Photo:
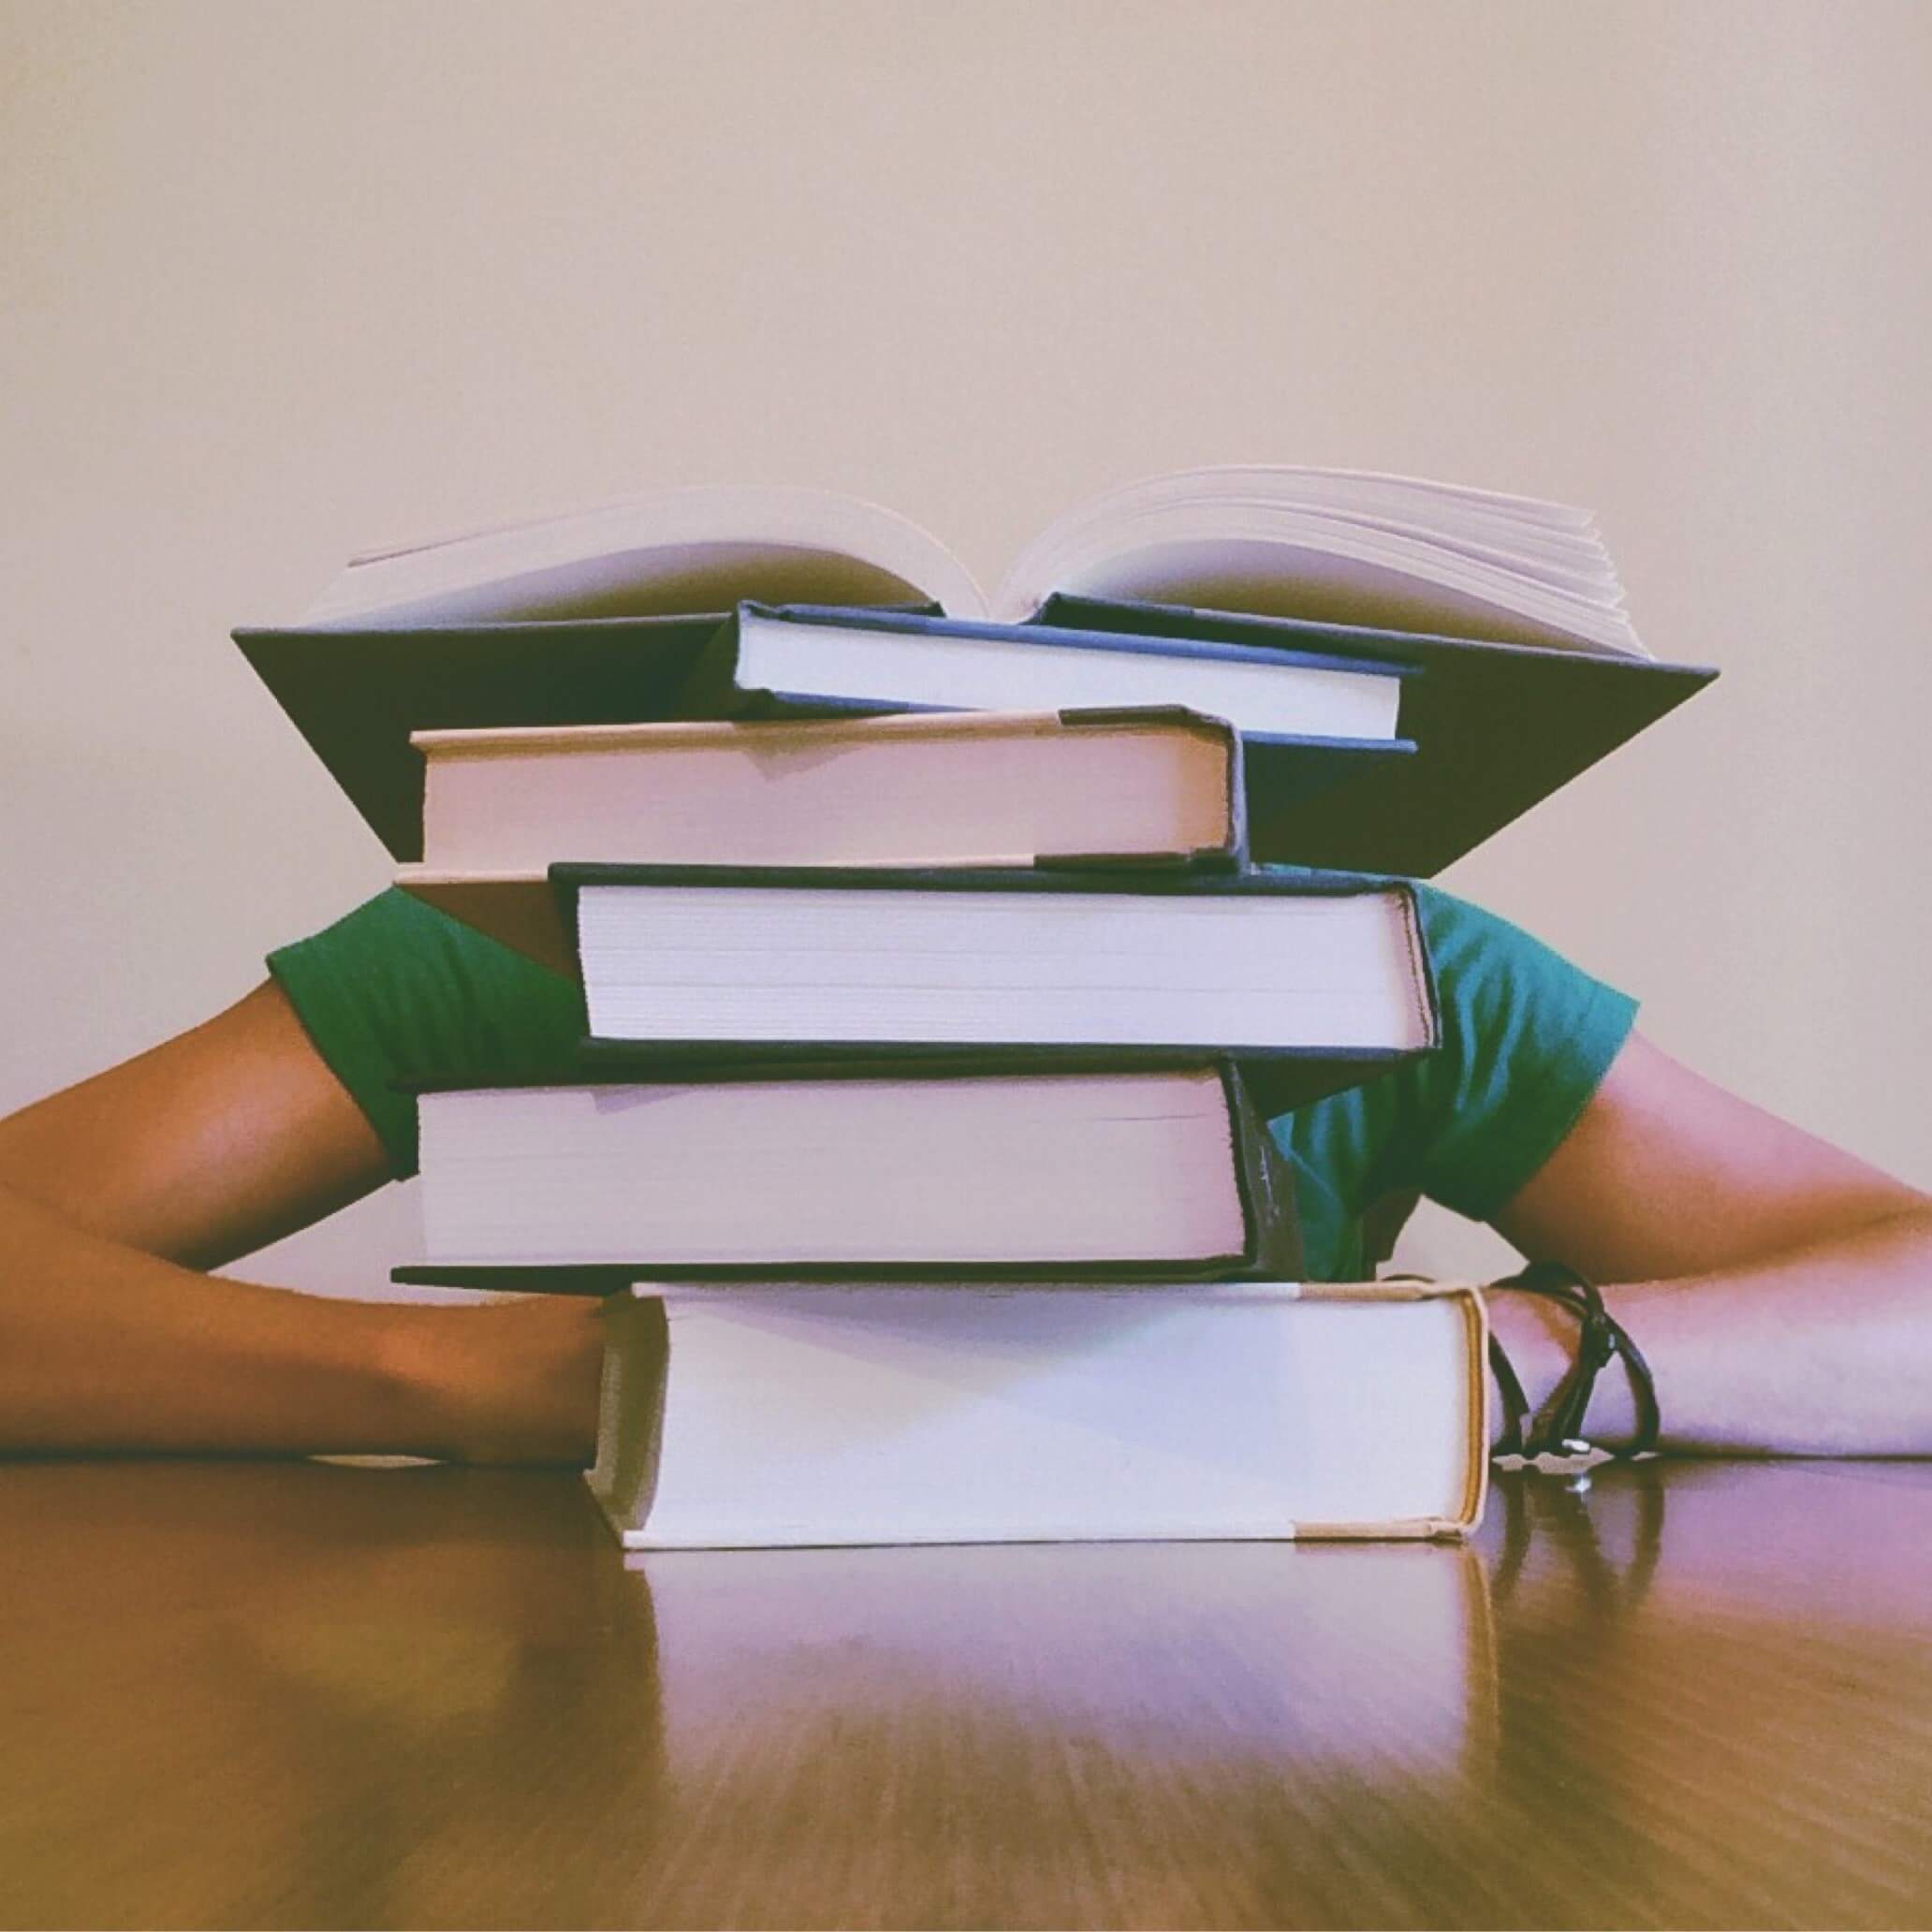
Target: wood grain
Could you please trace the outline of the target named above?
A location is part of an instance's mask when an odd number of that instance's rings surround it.
[[[1932,1470],[1907,1465],[1655,1465],[1599,1471],[1584,1494],[1551,1477],[1504,1475],[1474,1547],[1092,1546],[653,1555],[625,1565],[569,1474],[303,1464],[70,1462],[0,1466],[0,1919],[7,1925],[1900,1925],[1932,1922]]]

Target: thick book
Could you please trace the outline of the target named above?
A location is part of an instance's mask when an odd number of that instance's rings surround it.
[[[691,1277],[1226,1280],[1298,1273],[1301,1255],[1291,1171],[1231,1065],[1065,1074],[977,1062],[887,1075],[851,1065],[752,1073],[721,1069],[710,1079],[418,1089],[425,1262],[396,1271],[406,1281],[583,1294],[607,1293],[641,1277]]]
[[[1308,467],[1252,465],[1203,468],[1160,476],[1107,491],[1054,520],[1023,552],[996,591],[987,592],[937,538],[906,518],[858,499],[813,490],[720,486],[664,490],[594,509],[365,552],[341,570],[306,614],[304,624],[361,627],[720,611],[747,597],[767,603],[876,604],[938,602],[954,617],[1021,622],[1056,590],[1642,654],[1613,564],[1588,512],[1539,500],[1420,479]]]
[[[1402,684],[1400,728],[1413,756],[1352,761],[1319,796],[1251,787],[1251,841],[1257,858],[1288,857],[1310,866],[1381,870],[1419,877],[1437,872],[1693,696],[1719,675],[1715,668],[1604,653],[1165,606],[1056,595],[1041,612],[1048,623],[1168,642],[1178,637],[1228,648],[1301,649],[1345,662],[1406,665],[1419,674]]]
[[[576,941],[591,1039],[671,1061],[796,1051],[910,1058],[1003,1050],[1182,1062],[1209,1054],[1247,1060],[1258,1084],[1308,1075],[1305,1099],[1435,1046],[1440,1030],[1436,996],[1413,891],[1406,882],[1357,875],[1281,871],[1210,874],[722,868],[557,864],[550,869]]]
[[[908,713],[838,721],[584,725],[415,733],[424,761],[423,860],[396,873],[402,888],[549,966],[572,971],[572,948],[545,871],[551,860],[756,865],[1238,868],[1246,851],[1242,739],[1227,724],[1170,707],[1016,713]]]
[[[1245,1283],[1204,1287],[736,1286],[641,1282],[607,1300],[598,1452],[587,1480],[610,1526],[627,1547],[656,1548],[1010,1542],[1461,1536],[1482,1515],[1488,1453],[1485,1311],[1474,1289],[1412,1283],[1345,1285]]]

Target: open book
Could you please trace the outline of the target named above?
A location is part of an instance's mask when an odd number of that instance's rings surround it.
[[[656,492],[602,508],[361,554],[344,568],[300,621],[304,626],[359,628],[725,611],[741,600],[845,605],[938,602],[952,617],[1024,622],[1054,592],[1345,622],[1647,657],[1623,610],[1622,587],[1588,511],[1455,485],[1354,472],[1283,466],[1228,466],[1173,473],[1111,490],[1061,515],[1027,547],[998,587],[988,591],[937,538],[897,512],[835,493],[791,488],[708,486]]]

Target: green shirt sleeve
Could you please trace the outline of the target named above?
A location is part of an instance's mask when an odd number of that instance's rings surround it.
[[[581,997],[575,984],[401,891],[391,888],[321,931],[271,954],[267,961],[319,1052],[376,1129],[399,1179],[418,1168],[415,1099],[397,1083],[507,1079],[551,1075],[568,1077],[571,1056],[585,1029]]]
[[[1429,886],[1417,887],[1424,929],[1438,979],[1443,1029],[1442,1049],[1414,1062],[1398,1077],[1404,1089],[1403,1122],[1389,1153],[1400,1180],[1468,1217],[1487,1222],[1545,1162],[1588,1105],[1633,1027],[1638,1003],[1583,971],[1519,928]]]
[[[1384,1196],[1422,1193],[1472,1219],[1490,1220],[1542,1165],[1586,1106],[1632,1028],[1637,1004],[1512,924],[1429,886],[1416,886],[1418,909],[1440,994],[1441,1046],[1383,1076],[1274,1120],[1270,1131],[1296,1167],[1310,1272],[1316,1279],[1354,1279],[1366,1272],[1360,1219]]]

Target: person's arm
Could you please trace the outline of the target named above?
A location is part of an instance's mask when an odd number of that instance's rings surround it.
[[[390,1160],[369,1120],[314,1046],[281,988],[271,981],[205,1025],[0,1121],[0,1453],[119,1451],[281,1454],[367,1452],[581,1457],[594,1419],[594,1343],[582,1308],[549,1303],[480,1311],[326,1300],[201,1274],[321,1218],[388,1179]]]
[[[1666,1448],[1697,1453],[1932,1456],[1932,1198],[1701,1078],[1638,1035],[1632,1035],[1567,1137],[1494,1220],[1499,1231],[1530,1257],[1560,1260],[1603,1286],[1606,1305],[1644,1352],[1655,1375]],[[1549,1392],[1573,1355],[1575,1320],[1534,1296],[1505,1291],[1492,1297],[1492,1322],[1534,1405]],[[1585,1432],[1606,1446],[1629,1439],[1636,1417],[1622,1367],[1613,1362],[1601,1375]]]

